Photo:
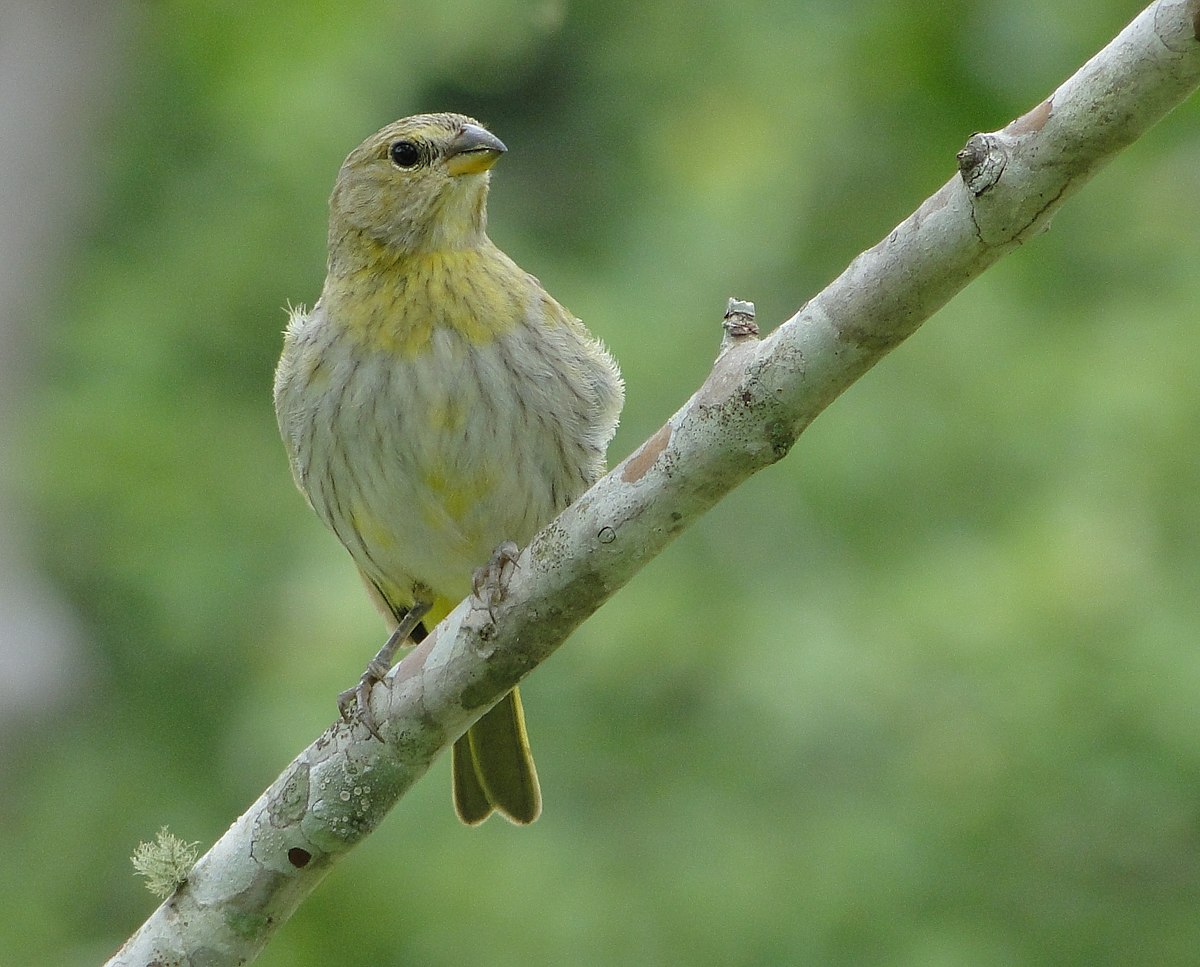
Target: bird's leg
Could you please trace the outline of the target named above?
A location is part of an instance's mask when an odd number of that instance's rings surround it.
[[[370,709],[369,701],[371,690],[375,684],[383,680],[389,670],[396,651],[402,646],[432,607],[432,601],[422,601],[416,603],[408,610],[377,653],[369,662],[357,685],[341,693],[338,697],[338,706],[343,720],[350,724],[356,718],[363,723],[374,737],[383,741]]]
[[[472,587],[473,596],[481,608],[487,610],[491,623],[495,624],[494,606],[504,600],[513,575],[518,564],[519,548],[513,541],[505,541],[496,548],[487,564],[475,570],[473,574]]]

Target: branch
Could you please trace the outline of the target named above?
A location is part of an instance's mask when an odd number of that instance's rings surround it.
[[[341,855],[375,828],[394,804],[456,737],[563,642],[570,633],[678,534],[748,476],[784,456],[805,427],[837,396],[976,276],[1023,241],[1047,228],[1052,213],[1108,161],[1200,86],[1200,0],[1161,0],[1150,7],[1046,100],[999,132],[972,136],[958,156],[959,173],[768,338],[758,340],[749,304],[731,302],[720,356],[702,387],[657,433],[536,536],[522,555],[505,599],[491,613],[466,600],[395,668],[371,699],[386,742],[375,741],[361,728],[335,724],[306,749],[197,864],[187,879],[108,963],[115,965],[170,963],[242,964],[251,961]]]

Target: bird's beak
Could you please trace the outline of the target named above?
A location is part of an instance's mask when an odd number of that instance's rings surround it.
[[[501,141],[485,129],[475,124],[466,124],[450,144],[447,154],[446,167],[449,174],[455,177],[470,174],[479,174],[489,170],[496,161],[507,149]]]

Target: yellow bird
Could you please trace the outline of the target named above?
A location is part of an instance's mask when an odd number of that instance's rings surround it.
[[[393,631],[391,646],[418,639],[472,590],[472,576],[503,542],[525,543],[601,475],[624,397],[618,368],[603,346],[486,235],[486,200],[492,166],[507,148],[471,117],[445,113],[407,117],[384,128],[353,150],[341,167],[330,201],[327,278],[313,310],[292,309],[274,382],[275,409],[296,484],[347,549]],[[540,813],[541,797],[516,688],[455,743],[453,757],[454,804],[461,820],[475,825],[496,811],[517,823],[531,823]],[[339,703],[374,728],[365,700],[391,660],[385,649]]]

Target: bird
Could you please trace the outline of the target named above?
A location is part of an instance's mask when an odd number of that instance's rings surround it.
[[[607,348],[492,241],[487,234],[487,201],[492,167],[508,148],[479,121],[458,113],[431,113],[398,119],[366,139],[344,159],[329,200],[327,276],[315,305],[290,308],[273,389],[276,415],[294,479],[314,511],[347,549],[392,634],[355,687],[338,698],[343,713],[378,733],[366,701],[400,644],[419,639],[473,590],[473,576],[503,548],[524,544],[602,475],[625,397],[619,368]],[[541,792],[516,687],[453,744],[452,794],[458,818],[472,826],[497,813],[517,824],[532,823],[541,813]]]

